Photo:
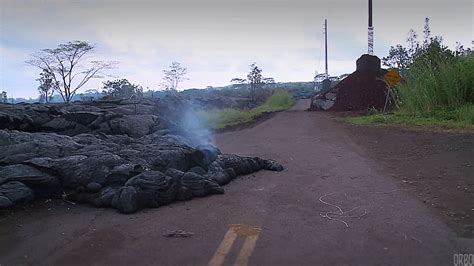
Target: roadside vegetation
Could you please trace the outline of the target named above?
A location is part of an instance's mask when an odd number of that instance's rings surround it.
[[[383,58],[384,65],[391,67],[398,67],[403,79],[398,86],[392,89],[392,96],[396,103],[395,111],[388,113],[375,113],[368,116],[346,118],[345,120],[357,124],[370,124],[391,123],[425,125],[459,128],[467,128],[474,127],[474,53],[469,49],[465,49],[458,43],[456,50],[452,51],[442,44],[442,38],[438,36],[433,38],[429,36],[429,24],[427,19],[424,33],[426,38],[421,46],[416,40],[416,33],[410,29],[408,49],[397,44],[397,48],[392,47],[388,57]]]
[[[398,112],[383,114],[382,113],[365,116],[349,117],[344,119],[344,120],[354,124],[402,124],[424,126],[435,126],[449,128],[474,128],[472,120],[472,116],[474,113],[474,106],[466,106],[466,108],[472,108],[469,111],[471,115],[471,121],[464,119],[463,111],[445,113],[441,115],[435,116],[416,116],[408,114],[402,112]],[[459,119],[460,116],[463,116],[463,118]]]
[[[213,129],[222,129],[233,126],[250,122],[268,113],[276,112],[285,110],[291,107],[295,101],[291,95],[287,91],[279,90],[274,93],[261,105],[255,108],[238,110],[239,109],[215,109],[203,111],[199,111],[197,116],[206,127]]]

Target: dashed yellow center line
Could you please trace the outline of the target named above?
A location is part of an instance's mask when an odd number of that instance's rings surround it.
[[[211,260],[207,266],[221,266],[224,262],[227,255],[230,251],[234,243],[238,236],[245,237],[245,240],[239,253],[234,266],[244,266],[248,265],[249,258],[253,252],[260,233],[262,228],[258,226],[254,226],[239,224],[231,224],[223,239]]]
[[[248,260],[254,249],[259,235],[254,235],[246,237],[245,241],[241,249],[234,265],[235,266],[244,266],[248,265]]]
[[[229,252],[234,242],[237,237],[237,235],[234,230],[230,228],[225,235],[224,238],[221,243],[216,252],[209,263],[209,266],[218,266],[222,265],[224,261],[226,256]]]

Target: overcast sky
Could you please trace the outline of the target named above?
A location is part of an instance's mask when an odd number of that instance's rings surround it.
[[[32,53],[44,48],[54,48],[57,44],[74,40],[85,40],[98,46],[94,58],[121,62],[108,79],[125,78],[146,88],[158,89],[163,77],[162,71],[173,61],[181,62],[189,71],[188,80],[182,84],[182,88],[228,85],[231,78],[245,76],[248,71],[248,65],[255,61],[263,70],[263,75],[279,81],[312,81],[315,71],[324,72],[323,22],[327,17],[329,30],[329,71],[332,76],[355,71],[355,60],[367,50],[367,0],[276,0],[148,1],[120,1],[104,0],[70,1],[42,1],[0,0],[0,91],[5,90],[13,97],[37,97],[37,78],[40,71],[24,63]],[[390,46],[399,43],[404,43],[408,30],[413,27],[421,37],[425,17],[430,17],[432,35],[442,35],[446,44],[454,48],[456,40],[469,47],[473,38],[473,0],[374,0],[375,54],[381,57],[386,55]],[[104,80],[96,79],[85,85],[84,89],[98,89]]]

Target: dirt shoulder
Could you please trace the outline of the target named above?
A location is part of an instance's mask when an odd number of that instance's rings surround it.
[[[406,126],[366,126],[345,124],[341,122],[349,133],[350,137],[358,144],[365,149],[371,158],[384,166],[390,176],[396,180],[401,187],[413,190],[418,198],[460,236],[474,238],[474,133],[464,132],[422,130],[418,127],[410,128]]]

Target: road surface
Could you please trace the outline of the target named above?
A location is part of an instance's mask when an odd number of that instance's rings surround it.
[[[121,215],[110,209],[96,209],[85,206],[52,204],[18,213],[0,222],[0,265],[7,265],[267,265],[452,265],[454,253],[474,253],[474,239],[459,238],[450,229],[407,189],[397,185],[381,166],[371,159],[360,146],[356,145],[338,123],[325,113],[303,111],[308,105],[308,101],[299,101],[295,107],[251,128],[218,134],[215,140],[222,152],[276,159],[287,168],[282,172],[263,171],[236,179],[225,187],[226,193],[154,209],[147,209],[131,215]],[[192,235],[188,237],[174,238],[162,236],[168,231],[181,230]]]

